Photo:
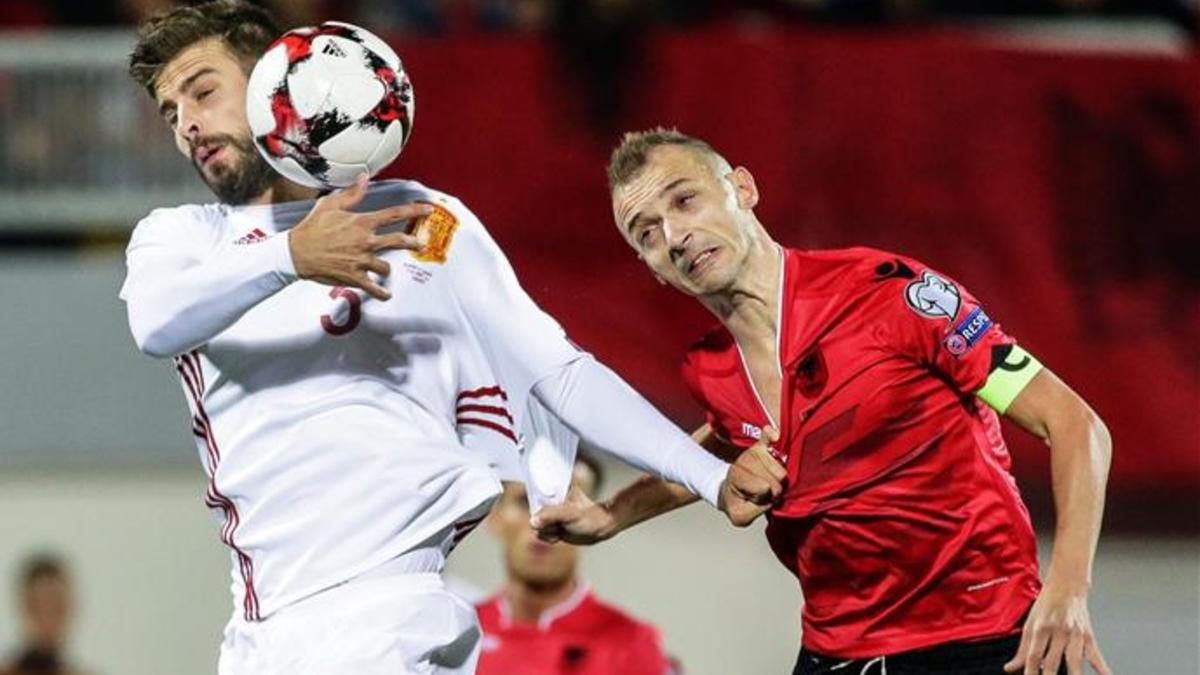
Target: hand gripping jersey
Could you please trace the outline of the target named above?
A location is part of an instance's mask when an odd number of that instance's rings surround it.
[[[773,420],[752,387],[738,347],[729,332],[719,327],[689,352],[683,371],[686,382],[707,411],[713,430],[737,446],[749,447],[768,423],[782,434],[774,451],[789,473],[783,502],[770,516],[766,535],[777,557],[799,577],[804,597],[802,643],[812,651],[842,657],[874,657],[943,643],[1020,632],[1020,620],[1039,590],[1034,532],[1012,476],[996,413],[983,400],[1002,412],[1041,366],[1002,332],[973,297],[951,279],[909,258],[861,248],[830,252],[784,251],[778,350],[782,380],[782,419]]]
[[[483,675],[664,675],[671,670],[663,651],[658,630],[653,626],[643,623],[596,599],[582,583],[575,593],[560,605],[547,610],[536,624],[522,624],[512,620],[503,594],[495,596],[477,607],[484,638],[477,673]]]
[[[380,302],[360,291],[296,279],[286,233],[312,209],[312,201],[248,207],[189,206],[153,212],[137,226],[127,252],[128,275],[122,291],[135,341],[146,354],[172,356],[192,412],[192,429],[209,481],[206,500],[221,524],[221,539],[232,549],[234,594],[246,620],[255,621],[292,602],[345,581],[415,548],[447,550],[481,520],[504,479],[520,480],[529,470],[521,465],[517,442],[532,387],[555,414],[600,446],[637,465],[685,484],[714,504],[727,466],[709,457],[608,370],[571,345],[558,325],[524,293],[505,257],[473,214],[454,198],[409,180],[373,184],[358,210],[367,211],[413,201],[431,202],[437,209],[419,225],[426,244],[420,251],[386,251],[391,271],[385,282],[393,298]],[[637,419],[632,431],[609,424],[610,416]]]

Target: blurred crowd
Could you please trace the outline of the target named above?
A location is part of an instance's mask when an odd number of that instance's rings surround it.
[[[1168,19],[1194,34],[1197,27],[1197,0],[346,0],[261,0],[290,26],[305,25],[334,16],[384,31],[403,31],[429,35],[469,32],[549,32],[571,28],[579,19],[600,23],[629,19],[654,25],[688,25],[712,21],[803,21],[863,23],[908,23],[983,16],[1141,16]],[[68,0],[4,0],[8,10],[0,14],[0,27],[84,26],[89,27],[127,25],[176,4],[176,0],[99,0],[91,3]]]

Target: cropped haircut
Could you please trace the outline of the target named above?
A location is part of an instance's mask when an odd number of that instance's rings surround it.
[[[715,160],[720,163],[713,166],[728,165],[727,161],[706,141],[683,133],[673,128],[656,127],[646,131],[626,133],[617,148],[612,153],[607,171],[610,192],[626,184],[635,178],[645,166],[650,152],[656,148],[667,146],[685,147],[701,153],[711,160]]]
[[[179,6],[149,18],[139,26],[136,44],[130,55],[128,72],[133,79],[145,88],[152,98],[156,98],[155,86],[162,69],[188,47],[208,38],[219,38],[230,51],[243,62],[248,70],[282,32],[275,20],[267,10],[244,0],[209,0],[198,4]]]

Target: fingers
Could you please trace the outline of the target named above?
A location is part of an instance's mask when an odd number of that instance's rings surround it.
[[[417,237],[406,233],[397,232],[372,237],[368,244],[372,251],[378,251],[394,249],[414,250],[418,250],[422,248],[422,244]]]
[[[409,203],[362,214],[360,214],[360,218],[368,227],[377,228],[393,223],[406,221],[426,216],[432,213],[434,209],[431,205],[423,203]]]
[[[727,515],[731,523],[737,527],[746,527],[754,522],[757,518],[765,513],[770,509],[769,505],[754,505],[744,501],[742,505],[735,505],[729,511]]]
[[[737,475],[731,477],[730,487],[737,497],[756,505],[772,504],[781,492],[781,487],[778,483],[760,475],[744,470],[738,470],[737,466],[731,467],[731,472],[737,471]]]
[[[546,505],[530,517],[530,525],[535,529],[542,529],[567,523],[577,518],[578,514],[575,506],[568,503]]]
[[[1067,644],[1064,654],[1068,675],[1084,675],[1084,658],[1086,639],[1085,634],[1079,634],[1071,637]]]
[[[787,475],[786,468],[779,462],[774,457],[765,447],[756,446],[754,456],[764,474],[781,483],[786,479]]]
[[[1041,664],[1047,648],[1049,640],[1049,632],[1044,629],[1034,629],[1034,634],[1030,644],[1030,648],[1025,657],[1024,662],[1024,675],[1040,675],[1041,669]]]
[[[366,273],[357,278],[354,285],[360,288],[373,298],[383,301],[389,300],[392,297],[390,292],[382,286],[370,278]]]
[[[380,258],[369,258],[362,266],[368,271],[373,272],[382,277],[387,277],[390,273],[391,267],[388,262]]]
[[[1026,659],[1026,655],[1030,645],[1030,628],[1028,623],[1025,624],[1016,654],[1005,664],[1003,668],[1005,672],[1016,672],[1021,669]]]
[[[541,529],[536,529],[536,533],[539,540],[549,544],[557,543],[562,540],[564,530],[559,525]]]
[[[762,436],[761,440],[768,445],[773,445],[779,441],[780,436],[778,430],[771,426],[767,426],[762,429]]]
[[[1046,675],[1057,675],[1068,643],[1067,635],[1061,632],[1056,632],[1052,640],[1050,641],[1048,649],[1040,664],[1041,670],[1040,672]]]
[[[1111,671],[1098,647],[1093,640],[1086,645],[1085,652],[1086,658],[1098,675],[1112,675]]]
[[[348,210],[362,201],[366,194],[370,176],[365,172],[358,175],[352,185],[340,191],[328,195],[317,200],[316,209],[335,209]]]

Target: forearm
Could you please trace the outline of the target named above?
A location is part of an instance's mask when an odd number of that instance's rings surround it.
[[[728,465],[707,453],[687,435],[663,416],[613,372],[592,359],[583,357],[535,384],[534,393],[543,404],[590,445],[620,458],[630,464],[676,483],[716,506],[721,484],[728,470]]]
[[[279,291],[295,280],[286,234],[280,234],[260,243],[247,245],[221,254],[220,258],[207,261],[177,271],[169,270],[157,275],[144,275],[132,284],[126,298],[130,328],[139,349],[150,355],[161,357],[178,355],[205,343],[230,326],[248,310]]]
[[[1052,486],[1056,511],[1056,528],[1050,564],[1046,574],[1047,581],[1085,591],[1090,587],[1093,562],[1102,521],[1107,479],[1111,456],[1111,439],[1102,421],[1087,408],[1083,409],[1058,425],[1049,428],[1047,441],[1051,447]]]
[[[645,475],[621,490],[603,504],[613,518],[613,531],[608,536],[614,535],[642,522],[698,501],[699,497],[685,487],[652,475]]]

